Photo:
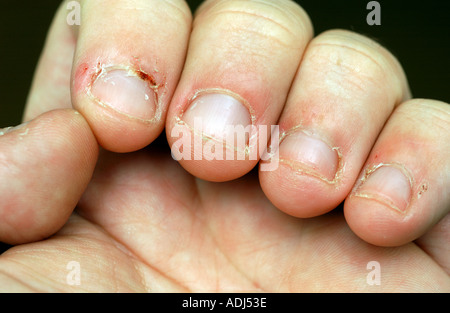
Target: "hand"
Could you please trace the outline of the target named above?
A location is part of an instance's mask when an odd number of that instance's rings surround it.
[[[446,103],[424,99],[412,100],[402,68],[391,54],[372,40],[351,32],[334,30],[313,37],[311,24],[305,12],[291,1],[206,1],[193,17],[183,1],[136,0],[132,1],[81,1],[83,17],[79,28],[67,26],[65,2],[55,17],[32,87],[24,118],[28,123],[1,133],[0,140],[1,184],[0,241],[17,245],[0,256],[0,285],[4,290],[31,291],[442,291],[450,291],[448,240],[449,236],[450,138],[450,110]],[[251,171],[259,159],[208,161],[204,151],[201,160],[172,160],[170,149],[181,139],[171,131],[178,127],[203,140],[203,146],[226,138],[226,125],[245,126],[279,125],[280,136],[271,141],[280,145],[268,161],[279,165],[271,171]],[[375,287],[367,283],[367,264],[375,260],[382,270],[381,285]],[[67,265],[74,261],[79,265],[80,285],[69,283]],[[194,149],[183,145],[185,156],[193,156]],[[249,138],[245,148],[250,156],[254,149]],[[155,142],[165,127],[168,145],[161,137]],[[204,123],[197,129],[196,118]]]

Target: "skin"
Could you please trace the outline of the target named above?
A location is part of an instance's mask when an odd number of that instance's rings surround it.
[[[81,1],[83,18],[80,28],[67,26],[65,4],[58,10],[36,72],[24,116],[25,125],[0,136],[1,185],[0,240],[15,245],[0,256],[0,287],[3,291],[172,292],[180,291],[209,292],[267,291],[272,292],[369,292],[450,291],[448,239],[450,235],[449,201],[450,176],[450,112],[448,104],[428,99],[412,99],[400,64],[387,50],[359,34],[334,29],[314,37],[308,16],[298,5],[287,1],[206,1],[193,17],[183,1],[136,1],[122,2]],[[275,171],[257,173],[256,161],[231,162],[172,160],[169,147],[174,143],[170,130],[197,90],[217,88],[234,92],[251,104],[255,125],[279,125],[282,133],[301,127],[316,134],[339,151],[339,177],[331,183],[303,165],[282,162]],[[86,92],[101,65],[129,66],[151,75],[158,87],[159,118],[149,121],[100,105]],[[397,212],[381,198],[362,196],[357,188],[378,164],[397,164],[411,176],[411,197],[406,212]],[[381,285],[367,283],[368,262],[375,261],[381,265]],[[68,264],[74,260],[80,265],[81,285],[67,284]],[[99,27],[115,16],[111,27]]]

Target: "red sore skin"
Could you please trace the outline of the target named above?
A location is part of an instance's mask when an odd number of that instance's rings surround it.
[[[149,82],[151,86],[157,86],[157,84],[152,76],[140,70],[136,71],[137,75],[143,80]]]
[[[89,66],[89,64],[87,63],[81,63],[77,68],[74,75],[73,80],[73,92],[77,93],[81,92],[85,92],[86,88],[92,83],[92,79],[96,73],[96,68],[93,66]]]
[[[75,92],[78,92],[83,90],[93,82],[97,73],[97,68],[99,68],[101,64],[97,64],[97,66],[91,66],[87,63],[81,63],[77,68],[74,77],[73,87]],[[158,85],[155,80],[154,77],[140,70],[136,70],[135,72],[137,76],[143,80],[148,82],[152,86],[156,86]]]

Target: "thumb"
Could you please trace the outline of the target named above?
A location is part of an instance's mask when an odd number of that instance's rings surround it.
[[[55,233],[67,220],[91,178],[98,155],[98,145],[87,123],[82,116],[72,109],[64,109],[47,112],[28,122],[17,127],[0,130],[0,241],[11,244],[16,244],[39,240]]]

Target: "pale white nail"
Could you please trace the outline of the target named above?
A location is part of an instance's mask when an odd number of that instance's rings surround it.
[[[183,114],[182,119],[186,124],[193,128],[196,132],[219,139],[226,139],[229,132],[234,131],[236,126],[241,126],[244,128],[251,124],[251,116],[248,109],[241,101],[231,95],[220,93],[206,93],[195,98],[189,106],[185,113]],[[194,123],[197,121],[201,121],[201,123]]]
[[[367,176],[355,192],[356,195],[369,198],[373,198],[381,201],[393,208],[401,212],[406,212],[412,193],[411,180],[408,174],[396,166],[384,165],[376,168],[371,172],[367,174]]]
[[[329,181],[333,181],[336,175],[339,159],[337,152],[325,142],[318,138],[301,131],[298,131],[288,135],[281,143],[279,150],[280,159],[288,160],[293,162],[293,164],[298,163],[307,168],[306,172],[316,173],[319,177],[322,177]]]
[[[149,120],[153,118],[156,109],[155,94],[151,88],[148,81],[141,78],[138,73],[130,70],[113,68],[111,69],[105,68],[96,79],[91,88],[91,93],[101,104],[106,105],[121,113],[144,120]]]

